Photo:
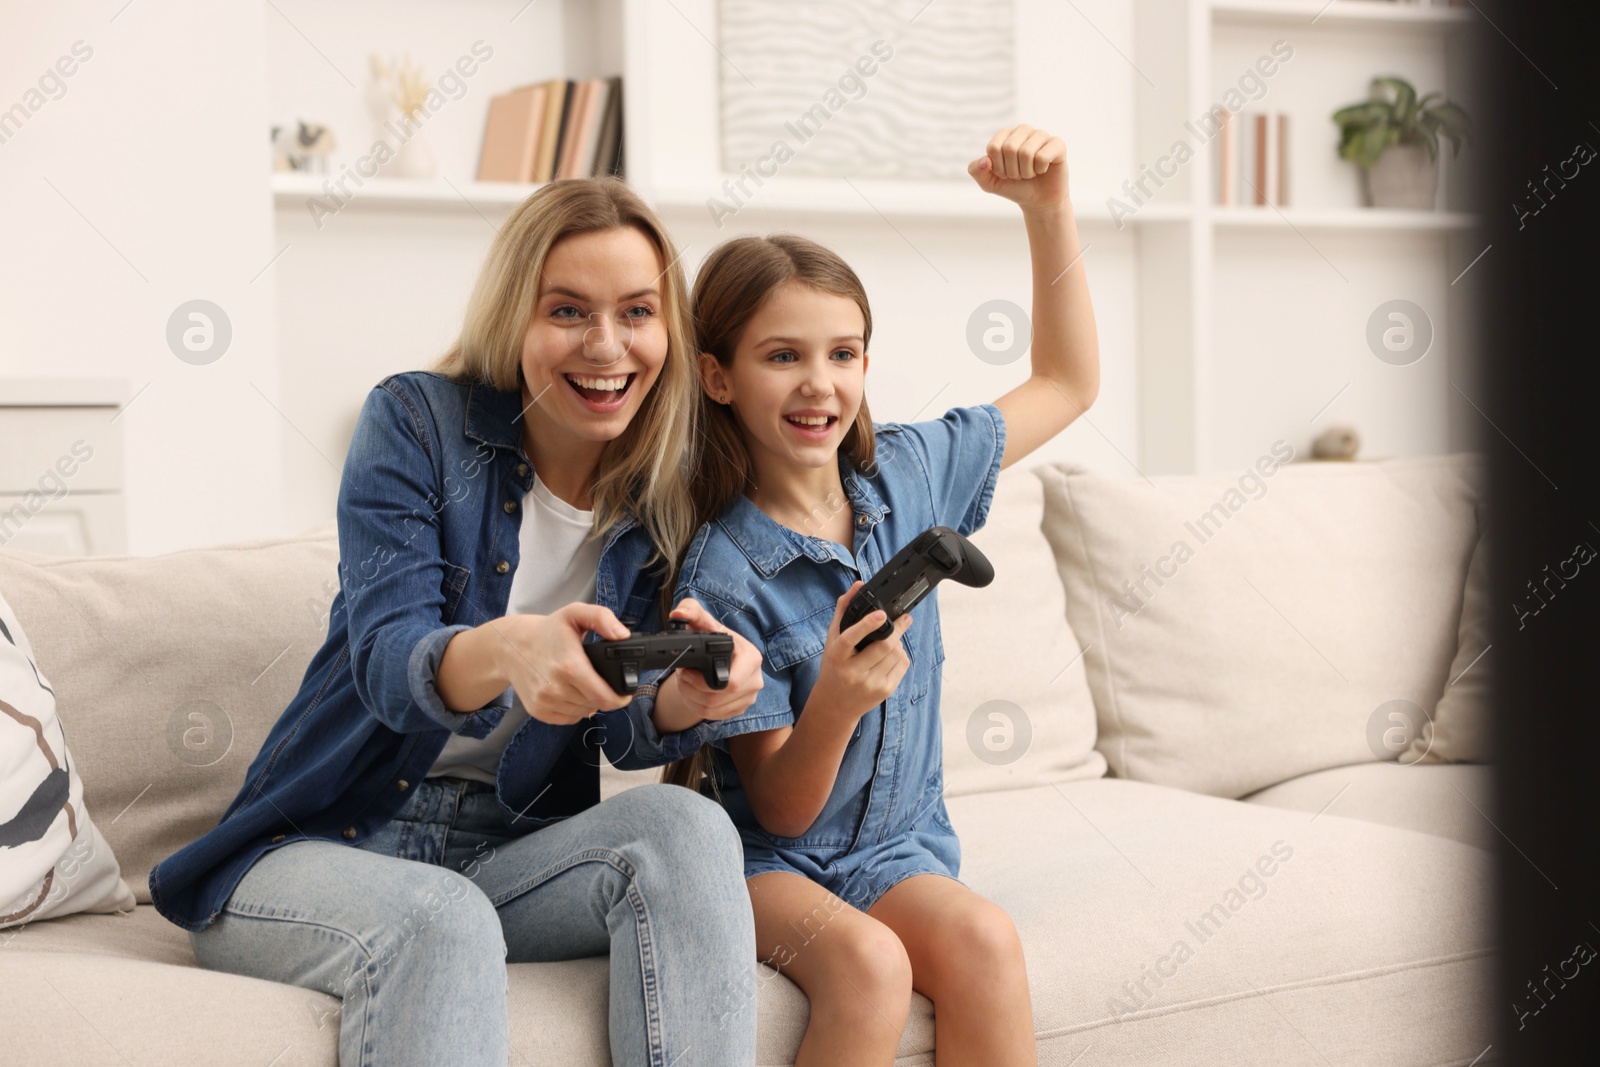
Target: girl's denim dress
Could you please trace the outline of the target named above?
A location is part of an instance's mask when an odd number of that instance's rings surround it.
[[[935,592],[913,610],[914,623],[903,638],[911,664],[893,695],[861,719],[846,751],[832,791],[815,822],[801,837],[781,837],[763,830],[752,809],[725,744],[729,736],[793,725],[818,677],[822,650],[838,599],[856,579],[866,580],[926,528],[944,524],[966,535],[983,526],[1005,446],[1005,424],[997,407],[986,405],[954,409],[938,420],[878,427],[872,477],[838,456],[846,499],[818,502],[817,527],[846,507],[854,514],[854,549],[780,525],[741,495],[718,519],[703,526],[689,548],[674,600],[693,596],[723,623],[751,641],[763,654],[764,685],[754,705],[738,717],[663,736],[655,731],[648,715],[651,701],[634,701],[630,761],[656,763],[689,755],[703,743],[713,746],[714,773],[722,802],[744,839],[746,877],[775,870],[801,873],[863,911],[900,880],[919,873],[958,875],[960,850],[943,802],[939,669],[944,659]]]

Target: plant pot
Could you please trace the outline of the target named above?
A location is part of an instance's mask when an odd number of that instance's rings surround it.
[[[1421,210],[1434,210],[1438,183],[1438,160],[1430,159],[1422,146],[1396,144],[1389,147],[1381,154],[1375,167],[1362,169],[1364,199],[1367,207]]]

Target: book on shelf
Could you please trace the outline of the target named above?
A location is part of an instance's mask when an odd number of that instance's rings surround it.
[[[544,84],[522,87],[491,98],[477,176],[480,181],[522,182],[533,171],[538,131],[542,121],[548,89]]]
[[[1234,192],[1236,180],[1234,173],[1237,157],[1237,124],[1232,111],[1223,108],[1217,142],[1218,150],[1215,154],[1214,183],[1217,204],[1221,206],[1231,206],[1235,203]]]
[[[533,172],[524,180],[536,182],[548,181],[553,177],[565,112],[571,101],[573,82],[565,79],[556,79],[546,84],[551,88],[540,134],[539,145]]]
[[[1213,157],[1213,174],[1215,181],[1215,201],[1218,206],[1284,207],[1290,204],[1289,119],[1286,113],[1253,111],[1223,112],[1216,140],[1217,149]]]
[[[557,179],[620,173],[622,152],[621,78],[583,80],[553,79],[512,89],[491,99],[478,168],[478,180],[535,183]]]
[[[620,176],[624,175],[623,135],[622,86],[620,77],[612,77],[610,81],[610,90],[600,132],[595,170],[596,175],[613,175]]]

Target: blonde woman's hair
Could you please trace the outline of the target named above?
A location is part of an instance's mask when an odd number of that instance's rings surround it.
[[[665,267],[660,279],[661,314],[669,344],[660,374],[626,429],[604,447],[592,487],[595,537],[629,514],[646,529],[655,550],[650,562],[663,570],[663,616],[670,601],[677,564],[696,528],[688,481],[698,434],[698,381],[686,283],[673,241],[655,214],[621,179],[609,177],[550,182],[518,205],[502,225],[475,284],[458,339],[428,369],[458,381],[482,382],[502,392],[522,389],[521,355],[524,337],[537,306],[545,261],[556,244],[568,236],[630,227],[650,240]]]

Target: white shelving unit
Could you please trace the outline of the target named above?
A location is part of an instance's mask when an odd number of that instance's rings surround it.
[[[1016,0],[1018,116],[1068,135],[1076,212],[1090,253],[1105,382],[1094,430],[1068,431],[1093,461],[1149,473],[1243,468],[1283,436],[1301,449],[1329,422],[1353,423],[1378,454],[1418,454],[1462,446],[1450,384],[1465,379],[1473,276],[1457,277],[1479,253],[1461,172],[1446,165],[1439,212],[1370,210],[1359,206],[1355,168],[1336,159],[1332,110],[1365,96],[1371,75],[1395,72],[1475,109],[1465,45],[1481,21],[1472,9],[1360,0],[1139,0],[1112,13],[1065,10],[1051,0]],[[717,0],[565,0],[526,7],[519,3],[321,5],[280,0],[286,19],[268,13],[268,71],[275,122],[294,114],[328,117],[340,130],[362,128],[361,96],[332,70],[364,76],[367,52],[415,49],[430,70],[442,70],[478,35],[495,45],[495,58],[429,128],[443,174],[429,182],[368,178],[326,228],[312,223],[306,202],[324,195],[323,176],[273,174],[285,395],[306,397],[303,424],[348,428],[351,413],[330,405],[417,358],[386,353],[399,341],[443,347],[498,219],[538,187],[471,181],[489,96],[518,84],[555,76],[623,75],[628,180],[667,218],[690,265],[738,228],[801,228],[839,246],[875,233],[880,264],[861,268],[888,324],[928,311],[910,341],[957,348],[966,311],[991,295],[1026,300],[1025,258],[1016,208],[965,183],[827,179],[783,174],[759,187],[730,230],[716,225],[706,204],[727,182],[718,132]],[[1275,39],[1290,41],[1296,57],[1270,79],[1260,107],[1290,113],[1294,200],[1286,208],[1214,206],[1208,145],[1133,216],[1116,220],[1110,198],[1164,152]],[[1361,341],[1365,314],[1392,297],[1415,300],[1435,318],[1435,348],[1417,368],[1380,366]],[[886,417],[910,417],[925,400],[929,374],[950,374],[946,401],[989,389],[995,370],[886,370],[875,389],[892,393]],[[285,445],[285,480],[330,483],[326,465],[292,438]],[[420,290],[396,300],[372,290],[414,275]],[[379,323],[349,314],[360,301],[391,309]],[[340,431],[319,438],[330,456],[343,448]]]
[[[1367,81],[1377,74],[1400,74],[1425,92],[1437,89],[1475,112],[1465,68],[1470,33],[1482,24],[1472,8],[1352,0],[1138,0],[1135,19],[1135,68],[1182,71],[1181,80],[1135,78],[1139,159],[1156,159],[1187,121],[1208,113],[1253,68],[1263,95],[1246,106],[1290,115],[1291,205],[1282,207],[1216,206],[1210,143],[1163,192],[1190,208],[1186,223],[1140,229],[1140,450],[1147,472],[1241,468],[1279,437],[1303,440],[1329,424],[1349,422],[1365,435],[1375,421],[1390,422],[1388,454],[1466,447],[1472,436],[1453,407],[1451,382],[1472,378],[1471,279],[1457,286],[1458,274],[1481,250],[1456,172],[1443,163],[1439,211],[1382,210],[1358,206],[1355,168],[1336,159],[1333,110],[1366,96]],[[1435,327],[1431,361],[1402,369],[1380,363],[1364,346],[1364,315],[1391,298],[1411,299],[1423,307]],[[1254,62],[1281,40],[1295,52],[1268,77]],[[1410,405],[1432,433],[1407,441],[1399,420]]]

